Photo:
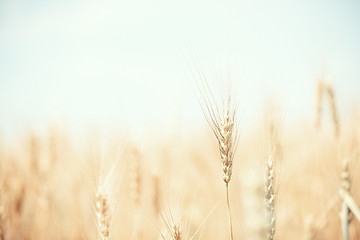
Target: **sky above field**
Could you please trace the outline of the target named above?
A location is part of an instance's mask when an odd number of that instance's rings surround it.
[[[265,99],[274,98],[279,102],[285,119],[292,121],[301,118],[314,119],[315,78],[323,73],[334,86],[340,112],[344,115],[360,102],[360,1],[287,1],[184,0],[180,1],[159,0],[83,1],[79,0],[59,1],[43,1],[1,0],[0,5],[0,133],[5,136],[18,134],[30,128],[36,129],[56,123],[64,124],[71,129],[81,131],[94,126],[114,127],[137,132],[154,127],[173,128],[195,127],[205,123],[193,90],[191,74],[197,61],[210,79],[227,78],[227,70],[230,65],[230,76],[234,83],[233,91],[238,95],[243,109],[243,124],[257,122],[263,111]]]

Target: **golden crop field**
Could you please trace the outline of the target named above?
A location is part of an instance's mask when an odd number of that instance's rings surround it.
[[[360,240],[360,0],[270,0],[64,0],[60,1],[38,0],[0,0],[0,240]]]
[[[359,173],[360,116],[356,111],[346,121],[340,122],[337,114],[335,93],[331,85],[319,81],[317,88],[318,101],[314,101],[314,116],[290,129],[282,129],[281,114],[275,104],[267,104],[261,119],[255,128],[246,135],[237,132],[238,122],[231,104],[224,104],[225,111],[217,110],[207,91],[204,95],[205,116],[210,117],[210,124],[219,140],[217,141],[204,119],[204,128],[184,134],[165,134],[157,128],[157,134],[135,141],[125,134],[115,131],[104,139],[99,132],[90,133],[86,140],[79,144],[61,127],[49,127],[45,133],[28,132],[12,143],[2,141],[0,154],[1,168],[0,217],[1,239],[186,239],[343,239],[344,230],[350,239],[360,239],[359,209],[356,205],[360,204]],[[323,118],[333,121],[330,126],[323,126]],[[323,116],[325,106],[329,108],[329,116]],[[344,210],[348,220],[344,220]]]

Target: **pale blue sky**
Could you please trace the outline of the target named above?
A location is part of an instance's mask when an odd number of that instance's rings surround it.
[[[0,4],[0,128],[4,135],[18,134],[29,127],[41,128],[55,122],[64,122],[73,129],[82,129],[96,125],[104,125],[141,131],[154,126],[171,125],[194,126],[205,122],[186,76],[189,69],[186,61],[196,55],[211,79],[215,68],[223,69],[227,64],[231,65],[233,81],[237,82],[235,91],[242,95],[246,106],[244,118],[251,122],[258,117],[263,109],[264,98],[273,95],[282,103],[286,119],[293,120],[300,116],[311,119],[314,111],[315,76],[324,71],[335,87],[341,111],[350,110],[351,104],[360,103],[360,4],[356,1],[284,1],[187,0],[177,1],[162,0],[148,1],[142,0],[120,1],[22,1],[2,0]]]

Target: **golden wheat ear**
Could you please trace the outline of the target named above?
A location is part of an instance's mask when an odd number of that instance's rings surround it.
[[[110,167],[106,172],[104,164],[104,157],[99,162],[98,172],[98,176],[95,177],[95,186],[96,190],[95,195],[95,210],[97,223],[98,233],[98,240],[109,240],[112,234],[111,230],[112,226],[112,221],[114,213],[116,209],[116,206],[113,201],[114,193],[112,186],[113,176],[116,167],[119,161],[113,161]]]
[[[178,226],[175,224],[173,224],[171,230],[171,236],[170,240],[181,240],[182,238],[182,236],[179,226]]]
[[[238,133],[237,112],[237,107],[231,93],[231,83],[229,78],[226,96],[216,102],[216,100],[213,93],[210,88],[205,75],[203,71],[198,70],[196,76],[194,76],[198,91],[198,99],[204,115],[214,134],[217,140],[220,156],[220,160],[222,164],[223,178],[222,178],[225,183],[226,189],[226,196],[228,212],[229,215],[230,239],[233,239],[233,234],[231,212],[230,207],[228,186],[232,176],[233,160],[238,143],[239,131]],[[220,101],[221,105],[218,105]]]
[[[208,83],[204,71],[199,70],[193,76],[196,86],[196,95],[202,111],[218,142],[220,156],[220,160],[222,164],[223,176],[223,180],[226,185],[231,181],[232,174],[233,159],[237,148],[239,133],[237,119],[237,106],[231,92],[231,83],[229,79],[228,83],[227,92],[220,99],[216,99]]]
[[[108,197],[107,196],[100,187],[99,187],[98,191],[96,195],[96,208],[97,224],[99,233],[98,240],[108,240],[110,235],[110,213]]]

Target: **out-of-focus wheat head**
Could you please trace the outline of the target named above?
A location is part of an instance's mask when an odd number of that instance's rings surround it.
[[[344,191],[349,192],[350,190],[351,185],[351,181],[349,167],[349,160],[350,159],[346,158],[342,161],[342,169],[340,177],[341,181],[341,187]]]
[[[331,112],[334,129],[334,133],[336,137],[339,137],[340,133],[339,117],[338,116],[336,104],[334,88],[333,87],[330,83],[327,83],[326,86],[327,93],[330,105]]]
[[[166,210],[164,213],[160,213],[160,215],[164,225],[163,226],[164,228],[162,232],[160,232],[160,239],[165,240],[180,240],[184,239],[183,237],[183,233],[180,226],[181,218],[183,217],[179,217],[179,213],[177,212],[172,212],[170,205],[167,205]],[[179,210],[181,209],[175,208]]]
[[[152,203],[154,212],[157,217],[160,215],[161,211],[161,194],[160,183],[160,179],[159,175],[157,171],[152,171],[151,175],[152,189]]]
[[[324,82],[323,77],[319,77],[317,80],[316,93],[316,112],[315,125],[318,129],[321,125],[321,120],[323,108],[324,88]]]
[[[277,162],[281,162],[283,159],[283,149],[281,139],[281,129],[282,121],[281,110],[279,106],[275,101],[276,100],[270,100],[266,102],[265,110],[265,125],[266,143],[269,149],[269,152]]]
[[[134,147],[132,147],[130,151],[130,186],[131,196],[135,205],[138,207],[140,205],[141,201],[142,180],[142,175],[140,159],[141,157],[138,149]]]
[[[333,85],[328,82],[323,78],[323,77],[318,79],[317,84],[317,91],[316,112],[316,119],[315,124],[318,129],[321,125],[321,120],[323,108],[323,104],[324,94],[325,96],[326,94],[329,105],[330,105],[331,117],[333,124],[335,137],[338,138],[340,134],[340,126],[338,113],[336,105],[335,92],[333,86]]]
[[[175,223],[173,226],[172,224],[171,231],[171,236],[170,240],[181,240],[182,238],[181,232],[179,226],[178,227]]]
[[[39,170],[39,142],[37,137],[35,134],[31,134],[29,137],[29,151],[30,165],[32,170],[34,174],[37,174]]]
[[[104,191],[103,187],[99,186],[96,196],[96,208],[97,224],[99,232],[99,236],[98,239],[101,240],[108,240],[110,235],[110,214],[108,198]]]

